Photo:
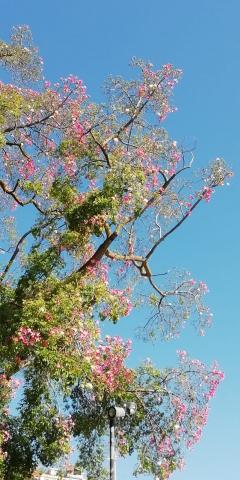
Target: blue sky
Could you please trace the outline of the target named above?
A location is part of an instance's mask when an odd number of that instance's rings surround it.
[[[240,4],[238,0],[185,0],[179,1],[143,0],[93,0],[89,3],[78,0],[42,0],[38,2],[29,0],[1,0],[1,37],[7,37],[12,25],[29,24],[45,62],[45,76],[53,81],[72,72],[83,79],[93,100],[101,100],[101,85],[109,73],[132,76],[128,66],[131,57],[135,56],[150,60],[157,65],[172,63],[184,71],[183,79],[176,90],[174,100],[179,110],[164,123],[173,138],[191,145],[196,141],[196,167],[206,164],[215,157],[223,156],[236,173],[229,188],[221,189],[215,194],[211,203],[202,205],[183,227],[166,244],[155,258],[156,265],[189,269],[195,278],[206,280],[210,290],[207,301],[214,314],[214,325],[204,338],[198,338],[194,329],[188,328],[179,339],[170,343],[158,343],[154,346],[137,344],[132,362],[139,362],[143,357],[152,356],[157,364],[164,366],[175,364],[175,349],[186,349],[193,356],[207,362],[217,359],[226,374],[226,380],[221,386],[211,406],[210,418],[201,442],[188,454],[186,469],[173,475],[173,480],[212,480],[213,478],[235,480],[239,469],[240,387],[239,343],[240,336],[239,301],[239,187],[240,129],[239,115],[240,107],[239,83],[240,71]],[[128,336],[132,333],[137,320],[135,314],[121,322],[114,331]],[[125,460],[119,463],[119,477],[131,478],[129,473],[133,462]]]

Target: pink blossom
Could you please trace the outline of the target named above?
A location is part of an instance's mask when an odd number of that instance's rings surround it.
[[[20,328],[17,335],[18,339],[26,346],[32,346],[39,342],[41,338],[41,337],[40,333],[30,328],[26,327],[20,327]]]
[[[19,169],[19,171],[27,181],[35,172],[35,166],[33,161],[30,157],[24,164],[22,168],[21,166]]]
[[[208,203],[211,199],[212,194],[214,190],[212,188],[208,187],[204,187],[203,191],[202,196],[205,200]]]

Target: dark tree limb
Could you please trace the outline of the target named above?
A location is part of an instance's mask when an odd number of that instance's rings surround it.
[[[20,248],[26,238],[33,233],[34,229],[33,228],[29,230],[20,238],[20,239],[17,244],[11,257],[3,272],[1,276],[1,282],[2,282],[11,267],[17,256],[20,250]]]
[[[9,195],[22,207],[31,204],[33,204],[38,211],[42,214],[44,215],[46,214],[34,199],[36,195],[34,195],[31,199],[24,201],[23,201],[17,196],[15,192],[19,184],[19,179],[12,190],[8,189],[8,188],[5,183],[1,180],[0,181],[0,186],[4,192],[5,193]]]

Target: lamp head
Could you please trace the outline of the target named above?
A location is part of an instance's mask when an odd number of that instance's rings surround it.
[[[127,407],[127,411],[129,415],[134,415],[136,412],[137,406],[136,408],[136,403],[131,401],[132,402],[128,402],[126,406]]]
[[[112,419],[116,417],[116,408],[114,406],[110,406],[112,407],[109,407],[108,411],[108,415],[110,419]]]
[[[110,419],[119,418],[120,418],[125,416],[125,409],[121,407],[110,406],[108,410],[108,415]]]

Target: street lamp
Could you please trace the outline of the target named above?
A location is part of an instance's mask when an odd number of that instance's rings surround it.
[[[125,407],[114,406],[110,406],[108,410],[109,423],[110,433],[110,480],[116,480],[116,464],[115,441],[115,419],[125,417],[126,413],[130,415],[134,415],[136,411],[136,404],[133,402],[128,402],[128,403],[123,406]]]

